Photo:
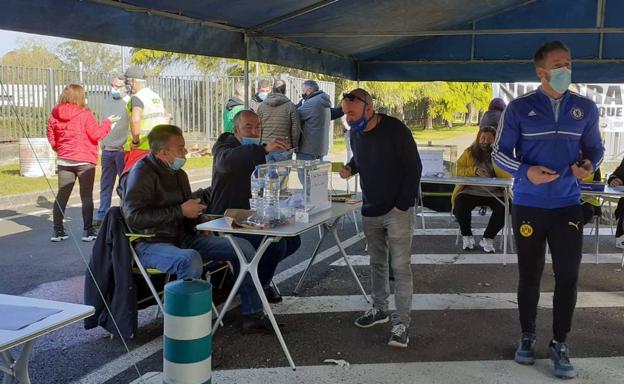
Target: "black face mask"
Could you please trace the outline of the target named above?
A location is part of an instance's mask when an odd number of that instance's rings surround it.
[[[308,96],[307,94],[303,93],[301,96],[303,100],[306,100]]]

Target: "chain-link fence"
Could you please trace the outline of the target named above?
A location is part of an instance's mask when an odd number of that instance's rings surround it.
[[[75,83],[83,85],[86,90],[88,105],[99,119],[104,118],[100,114],[105,99],[110,95],[110,74],[101,72],[79,71],[60,69],[46,69],[5,66],[0,65],[0,142],[13,142],[22,137],[45,137],[46,123],[51,110],[56,104],[59,96],[66,84]],[[147,78],[147,85],[160,95],[163,100],[167,112],[171,113],[174,123],[182,128],[190,139],[214,140],[223,130],[223,111],[229,98],[232,96],[235,83],[243,81],[242,77],[218,77],[207,75],[203,76],[164,76]],[[280,76],[288,82],[287,94],[296,103],[300,99],[304,79],[287,76]],[[320,88],[329,94],[333,102],[335,98],[335,83],[319,81]]]

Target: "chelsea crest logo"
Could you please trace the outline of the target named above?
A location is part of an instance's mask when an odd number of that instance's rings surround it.
[[[582,109],[578,107],[573,107],[570,112],[572,116],[575,120],[580,120],[584,117],[584,113]]]

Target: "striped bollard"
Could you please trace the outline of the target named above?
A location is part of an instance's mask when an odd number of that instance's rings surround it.
[[[173,281],[165,286],[164,299],[164,310],[163,383],[170,384],[211,384],[211,365],[212,343],[211,333],[212,317],[212,285],[204,280],[192,279]]]

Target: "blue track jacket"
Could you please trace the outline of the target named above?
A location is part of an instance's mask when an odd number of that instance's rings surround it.
[[[589,99],[569,91],[562,96],[559,112],[558,122],[555,118],[550,98],[542,92],[541,88],[517,98],[508,105],[502,116],[497,137],[493,147],[492,158],[498,166],[514,176],[513,203],[517,205],[551,209],[580,204],[580,184],[569,167],[579,159],[579,150],[582,150],[583,158],[589,159],[596,170],[602,161],[604,151],[599,130],[599,114],[595,103]],[[553,182],[539,185],[533,184],[527,177],[528,168],[535,165],[544,166],[557,172],[561,176]]]

